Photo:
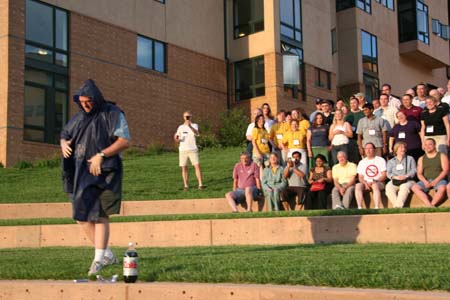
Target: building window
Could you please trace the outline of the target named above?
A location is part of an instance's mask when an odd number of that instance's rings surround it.
[[[435,19],[432,19],[432,32],[436,35],[440,37],[445,40],[448,40],[450,35],[450,27],[447,25],[441,24],[439,20]]]
[[[395,10],[394,0],[375,0],[380,3],[384,6],[391,10]]]
[[[67,121],[68,109],[68,64],[69,60],[68,45],[69,38],[68,33],[68,15],[67,11],[37,1],[26,0],[25,49],[25,88],[24,111],[24,140],[56,144],[59,143],[59,133]]]
[[[154,0],[163,4],[165,4],[165,0]]]
[[[366,12],[370,14],[371,12],[371,0],[356,0],[356,6]]]
[[[417,3],[417,37],[418,39],[426,44],[429,44],[429,34],[428,13],[428,6],[423,3],[423,2],[418,0]]]
[[[317,87],[324,88],[331,90],[331,73],[327,71],[317,68],[315,68],[315,84]]]
[[[338,50],[338,46],[337,33],[336,28],[335,28],[331,30],[331,40],[332,50],[332,54],[336,53]]]
[[[141,36],[137,36],[137,65],[141,67],[153,70],[160,72],[166,72],[166,47],[165,43],[155,40]]]
[[[290,85],[285,84],[284,87],[285,90],[292,93],[292,98],[298,99],[299,94],[302,95],[302,99],[304,100],[306,99],[305,82],[305,67],[303,61],[303,50],[300,48],[289,44],[285,42],[281,42],[281,50],[283,55],[292,55],[298,57],[299,66],[298,73],[299,81],[299,85]]]
[[[377,37],[367,32],[362,30],[361,33],[362,56],[363,66],[363,71],[368,71],[374,73],[378,73],[378,65],[377,42]]]
[[[234,37],[237,38],[243,37],[264,30],[264,0],[234,0]]]
[[[265,95],[265,85],[264,62],[264,56],[261,56],[249,59],[248,59],[235,63],[235,91],[236,101],[252,98]]]
[[[301,7],[301,0],[280,0],[280,23],[281,35],[286,38],[297,43],[302,43],[302,30]]]
[[[372,102],[372,100],[378,98],[379,96],[379,79],[370,75],[364,73],[363,76],[363,81],[365,88],[365,93],[366,99],[368,102]]]

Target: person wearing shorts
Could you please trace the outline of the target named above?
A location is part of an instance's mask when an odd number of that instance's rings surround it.
[[[437,151],[435,139],[430,138],[426,138],[423,146],[426,154],[419,158],[417,168],[417,176],[419,180],[416,184],[413,185],[412,190],[424,203],[427,207],[434,207],[439,205],[446,195],[446,187],[447,183],[446,179],[448,174],[449,168],[448,159],[446,155]],[[433,188],[435,192],[431,202],[427,194]]]
[[[378,209],[381,201],[381,190],[385,189],[384,181],[387,179],[387,169],[386,162],[381,156],[375,156],[375,145],[370,142],[365,144],[364,149],[363,148],[366,157],[358,163],[357,170],[359,182],[355,187],[355,196],[359,210],[362,208],[362,203],[364,200],[364,192],[372,192],[372,195],[374,202],[375,209]]]
[[[233,212],[238,212],[237,205],[241,204],[245,207],[247,212],[251,212],[253,201],[257,199],[261,190],[260,171],[259,167],[252,161],[248,152],[242,152],[240,155],[240,162],[235,165],[233,171],[233,191],[226,193],[225,197],[231,207]]]
[[[181,168],[184,187],[184,190],[188,190],[189,186],[188,171],[188,162],[189,160],[195,169],[195,173],[198,181],[198,189],[203,189],[202,175],[200,165],[199,163],[198,150],[196,143],[196,138],[199,134],[198,125],[192,122],[192,115],[190,111],[186,111],[183,113],[184,123],[179,126],[174,136],[174,140],[179,144],[179,165]]]

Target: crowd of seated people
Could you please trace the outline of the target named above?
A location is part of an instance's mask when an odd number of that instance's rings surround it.
[[[391,87],[388,83],[383,85],[378,99],[367,102],[363,93],[357,93],[346,101],[341,98],[335,101],[316,99],[316,110],[308,116],[301,107],[289,111],[279,110],[274,119],[269,104],[265,103],[262,107],[254,110],[246,135],[248,142],[246,165],[238,166],[243,160],[235,166],[235,170],[248,168],[253,170],[252,188],[239,187],[240,176],[246,176],[235,171],[233,192],[226,194],[233,211],[237,211],[237,203],[242,202],[251,212],[251,203],[258,199],[265,199],[269,211],[276,210],[323,209],[329,208],[340,209],[372,207],[378,209],[385,198],[396,208],[404,207],[412,193],[428,207],[435,207],[450,198],[449,168],[450,144],[450,80],[447,85],[447,93],[443,88],[427,90],[427,85],[421,83],[398,98],[391,94]],[[235,194],[241,197],[230,197]]]

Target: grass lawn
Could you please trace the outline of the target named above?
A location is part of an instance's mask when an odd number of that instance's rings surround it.
[[[178,164],[178,152],[168,152],[158,155],[132,156],[124,158],[123,200],[148,200],[210,198],[224,197],[225,193],[232,188],[232,170],[235,163],[239,161],[239,153],[244,149],[238,148],[226,148],[224,149],[207,149],[200,152],[200,163],[202,168],[204,184],[208,187],[204,190],[200,191],[196,189],[197,183],[193,168],[190,166],[190,190],[186,192],[181,189],[183,187],[180,168]],[[0,203],[58,202],[65,202],[69,200],[62,190],[60,167],[36,167],[24,169],[8,169],[0,168]]]
[[[138,249],[139,259],[139,281],[209,282],[258,283],[263,284],[267,283],[297,285],[401,289],[424,290],[443,290],[450,291],[450,266],[449,245],[397,244],[335,244],[333,245],[311,245],[223,247],[157,248],[146,248]],[[43,248],[41,249],[14,249],[0,250],[0,279],[70,279],[86,278],[94,250],[86,248]],[[105,276],[121,275],[121,265],[107,267],[101,274]],[[114,253],[123,253],[124,248],[113,248]]]

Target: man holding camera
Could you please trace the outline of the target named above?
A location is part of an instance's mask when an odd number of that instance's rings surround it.
[[[307,185],[306,177],[307,171],[307,166],[301,162],[301,154],[298,150],[292,153],[292,157],[287,160],[287,164],[284,169],[283,176],[288,182],[288,186],[282,191],[282,203],[284,210],[295,210],[297,205],[299,211],[303,203],[303,198]],[[297,202],[295,202],[295,196],[297,196]]]
[[[199,161],[198,153],[198,149],[196,143],[196,136],[199,136],[198,125],[191,122],[192,116],[191,111],[187,111],[183,113],[184,123],[178,127],[177,131],[174,136],[175,141],[179,144],[179,164],[182,170],[182,174],[185,192],[189,188],[188,181],[188,159],[194,167],[196,176],[198,181],[198,189],[203,189],[202,176]]]

